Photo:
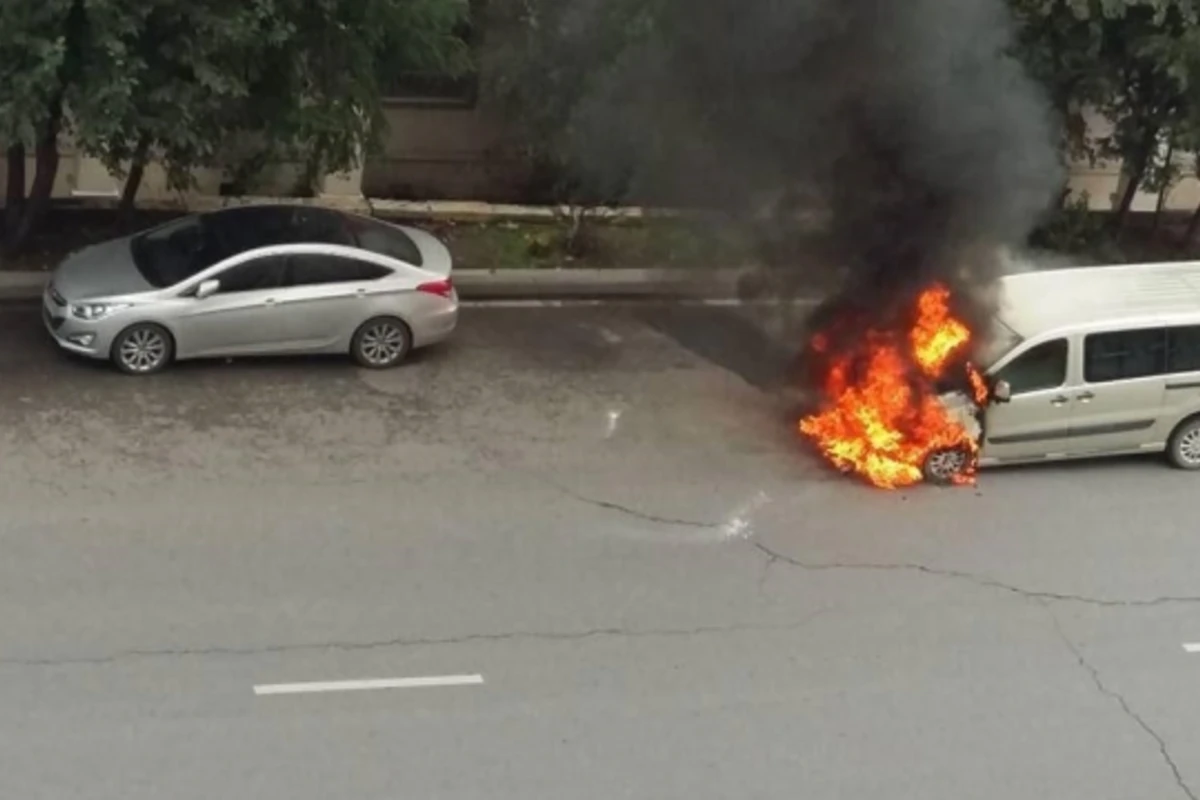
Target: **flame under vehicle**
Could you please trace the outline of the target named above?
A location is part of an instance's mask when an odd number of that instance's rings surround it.
[[[962,446],[931,449],[923,459],[922,476],[928,482],[953,483],[974,467],[1156,452],[1165,453],[1169,462],[1180,469],[1200,470],[1200,262],[1066,268],[1009,274],[999,280],[999,310],[990,331],[977,331],[975,363],[982,365],[989,396],[980,403],[966,391],[949,391],[938,396],[942,406],[978,445],[975,453]]]

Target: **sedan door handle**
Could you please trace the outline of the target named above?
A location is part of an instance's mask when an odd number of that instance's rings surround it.
[[[1063,395],[1060,395],[1055,397],[1050,401],[1052,405],[1057,406],[1063,406],[1069,402],[1069,398]]]
[[[271,306],[275,306],[276,302],[275,298],[267,298],[263,301],[264,305]]]
[[[1093,392],[1087,391],[1076,396],[1076,400],[1077,399],[1085,403],[1091,401],[1095,396]]]

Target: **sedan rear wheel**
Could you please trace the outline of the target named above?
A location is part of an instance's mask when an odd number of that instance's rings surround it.
[[[146,375],[160,371],[168,365],[173,355],[174,345],[170,333],[159,325],[145,323],[133,325],[121,332],[113,343],[110,355],[115,366],[124,373],[134,375]]]
[[[395,366],[405,359],[411,349],[412,343],[412,335],[407,325],[399,319],[388,317],[370,319],[360,327],[352,339],[351,354],[357,363],[364,367],[375,369],[385,369]]]

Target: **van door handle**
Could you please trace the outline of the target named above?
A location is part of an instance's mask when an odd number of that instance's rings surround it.
[[[1086,391],[1076,396],[1076,398],[1082,402],[1086,403],[1095,398],[1094,392]]]
[[[1052,405],[1057,406],[1063,406],[1069,402],[1069,398],[1063,395],[1060,395],[1055,397],[1050,401]]]
[[[276,302],[275,298],[267,298],[263,300],[265,306],[275,306]]]

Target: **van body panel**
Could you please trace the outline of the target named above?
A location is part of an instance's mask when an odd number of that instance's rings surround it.
[[[1091,384],[1083,383],[1069,391],[1072,408],[1069,450],[1072,454],[1094,454],[1139,447],[1155,439],[1155,432],[1164,418],[1165,388],[1165,376],[1158,375],[1130,380]]]
[[[1200,262],[1041,270],[1002,277],[997,330],[1005,330],[1016,343],[987,368],[990,380],[1007,380],[1013,390],[1009,402],[989,405],[982,413],[980,466],[1164,451],[1178,424],[1200,413]],[[947,404],[961,417],[962,396]],[[992,350],[1003,350],[1007,343],[992,341]]]

